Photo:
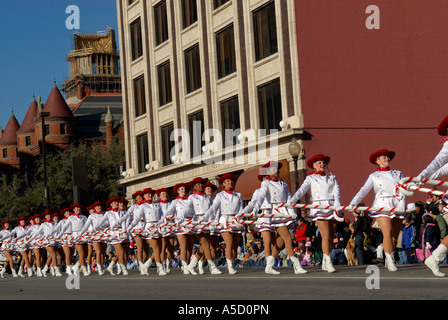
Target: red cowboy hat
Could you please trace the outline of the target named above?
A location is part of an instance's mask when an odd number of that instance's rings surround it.
[[[187,188],[186,189],[186,191],[187,193],[190,189],[187,183],[178,183],[180,184],[176,184],[173,188],[173,192],[177,194],[178,192],[177,193],[178,188],[183,187]]]
[[[120,198],[118,202],[124,203],[126,206],[128,204],[128,200],[124,199],[125,198]]]
[[[9,220],[4,220],[1,224],[2,226],[7,223],[11,224],[11,221]]]
[[[168,193],[169,196],[171,196],[171,192],[172,193],[170,189],[166,188],[162,188],[157,190],[156,189],[156,194],[159,198],[161,192],[164,192]]]
[[[22,216],[18,218],[17,221],[18,222],[22,221],[20,220],[25,220],[25,221],[28,219]]]
[[[59,217],[61,217],[59,216],[61,215],[56,212],[54,212],[51,216],[52,218],[56,216]]]
[[[132,195],[133,200],[134,199],[138,196],[144,197],[143,196],[143,192],[141,191],[137,191],[133,194]]]
[[[117,202],[120,200],[116,197],[114,196],[112,197],[106,202],[106,206],[109,206],[111,203],[116,201]]]
[[[313,164],[318,161],[323,161],[328,165],[330,161],[330,157],[326,156],[322,154],[318,154],[307,160],[307,166],[311,168],[313,168]]]
[[[217,189],[218,189],[216,185],[210,182],[207,182],[204,187],[204,189],[207,187],[211,187],[214,193]]]
[[[82,208],[85,206],[79,203],[74,203],[74,204],[70,206],[70,210],[72,210],[76,207],[78,207]]]
[[[447,133],[448,125],[448,116],[446,116],[439,125],[438,128],[438,133],[439,135],[444,136],[448,135]]]
[[[235,176],[231,174],[225,174],[218,179],[219,184],[223,184],[224,181],[228,179],[232,180],[235,184],[238,178]]]
[[[382,149],[373,153],[369,156],[369,160],[372,164],[376,165],[376,159],[379,157],[384,155],[389,157],[391,161],[394,157],[395,157],[396,153],[392,151],[390,151],[386,149]]]
[[[155,194],[155,191],[151,188],[146,188],[142,191],[142,195],[147,194],[145,193],[149,193],[153,195]]]
[[[61,216],[62,214],[63,216],[66,211],[70,211],[70,208],[66,208],[62,209],[60,213],[61,213]]]
[[[208,179],[204,179],[200,177],[196,177],[198,178],[195,178],[191,181],[189,183],[189,187],[192,188],[193,188],[196,183],[202,183],[204,186],[208,181]]]
[[[41,214],[41,218],[43,218],[47,215],[51,215],[53,213],[49,210],[47,210]]]
[[[97,201],[95,202],[89,207],[93,208],[97,206],[101,206],[104,207],[104,203],[101,201]]]

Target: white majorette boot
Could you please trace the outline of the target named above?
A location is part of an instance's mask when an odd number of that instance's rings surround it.
[[[442,244],[440,244],[434,251],[424,262],[427,267],[432,271],[435,276],[441,277],[445,277],[444,273],[440,272],[439,268],[439,264],[444,260],[448,252],[448,248],[446,247]]]
[[[304,269],[303,269],[299,260],[297,257],[293,256],[294,257],[290,257],[291,261],[293,264],[295,274],[304,274],[308,272]]]
[[[3,278],[4,278],[4,274],[6,273],[6,269],[3,265],[1,272],[0,270],[0,277]]]
[[[198,262],[198,261],[196,257],[197,256],[193,256],[192,260],[190,262],[187,267],[188,271],[193,275],[197,275],[197,272],[193,269],[197,266]]]
[[[385,266],[389,271],[393,272],[397,271],[397,268],[395,264],[394,254],[393,252],[390,254],[385,252]]]
[[[113,262],[112,260],[106,270],[107,271],[113,276],[115,276],[113,268],[114,268],[115,264],[114,260]]]
[[[238,272],[234,269],[233,264],[233,260],[227,259],[226,260],[229,273],[230,274],[235,274]]]
[[[336,271],[332,263],[330,256],[323,254],[322,269],[322,270],[326,271],[330,273],[332,273]]]
[[[222,274],[222,270],[221,272],[216,266],[215,263],[211,260],[207,260],[211,274],[215,275],[218,274]]]
[[[123,264],[121,264],[117,265],[121,267],[121,271],[125,277],[126,275],[127,277],[128,273],[126,266]]]
[[[15,269],[13,268],[11,268],[13,277],[16,278],[18,277],[18,275]]]
[[[47,273],[49,268],[48,265],[45,264],[44,268],[42,268],[42,275],[45,277],[47,277]]]
[[[33,276],[33,272],[32,268],[28,268],[27,271],[27,273],[28,277],[32,277]]]
[[[83,274],[83,276],[88,276],[90,275],[86,266],[82,266],[81,264],[80,270]]]
[[[39,267],[37,267],[36,272],[37,277],[42,277],[43,276],[42,273],[42,269]]]
[[[18,275],[20,277],[25,277],[23,267],[20,266],[19,268]]]
[[[203,266],[204,262],[205,261],[199,260],[198,263],[198,273],[201,275],[205,273],[204,270]]]
[[[98,264],[97,267],[98,275],[102,276],[102,274],[103,276],[105,272],[102,265],[100,264]]]
[[[138,267],[140,271],[141,276],[142,275],[146,275],[144,268],[144,263],[140,261],[138,263]]]
[[[170,272],[171,261],[172,260],[169,259],[165,260],[165,269],[167,274],[171,273]]]
[[[188,263],[187,265],[186,261],[182,261],[182,270],[184,275],[189,275],[190,273],[190,271],[188,269]]]
[[[52,267],[54,268],[54,272],[56,277],[61,277],[62,275],[58,266],[54,266],[56,267]]]
[[[144,263],[143,268],[145,275],[149,275],[149,270],[153,262],[151,258],[148,258],[146,262]]]
[[[66,267],[66,273],[68,276],[72,275],[72,269],[71,265],[67,266]]]
[[[269,256],[266,258],[266,262],[265,273],[270,274],[277,275],[281,272],[274,270],[275,258],[273,256]]]
[[[162,263],[160,262],[156,262],[157,270],[159,276],[163,276],[167,275],[165,271]]]

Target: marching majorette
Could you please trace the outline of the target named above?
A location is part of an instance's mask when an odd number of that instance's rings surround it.
[[[118,229],[123,227],[124,222],[120,223],[120,219],[122,222],[122,216],[118,210],[118,206],[119,198],[112,196],[106,203],[106,207],[111,208],[105,212],[103,216],[94,229],[95,232],[100,230],[104,232],[108,228],[107,234],[108,240],[115,250],[115,257],[113,257],[107,269],[106,269],[111,275],[115,275],[113,271],[115,265],[117,265],[117,274],[121,273],[126,276],[128,274],[126,266],[127,257],[125,257],[124,249],[122,244],[123,240],[122,235]]]
[[[243,202],[241,194],[233,190],[237,181],[237,177],[231,174],[225,174],[218,179],[219,184],[222,186],[221,192],[217,194],[213,201],[213,205],[207,210],[204,216],[204,220],[209,221],[214,220],[213,217],[220,214],[219,223],[223,226],[219,228],[221,235],[225,242],[226,246],[225,251],[228,270],[229,274],[236,274],[237,272],[234,268],[233,263],[237,256],[237,250],[239,243],[241,234],[244,232],[244,226],[231,226],[228,224],[233,224],[235,216],[243,212]]]
[[[81,213],[84,205],[78,203],[74,203],[69,208],[72,213],[70,215],[61,232],[63,234],[67,234],[67,233],[71,227],[71,236],[74,243],[75,250],[78,252],[79,257],[77,262],[72,269],[75,275],[78,275],[81,270],[84,276],[88,276],[89,274],[86,261],[87,249],[87,242],[83,239],[81,239],[81,232],[87,220],[87,217]]]
[[[11,268],[13,277],[18,277],[16,270],[14,268],[13,258],[12,255],[14,252],[14,245],[7,240],[11,241],[12,239],[11,220],[4,220],[1,224],[3,230],[0,231],[0,243],[2,243],[0,247],[0,253],[3,253],[6,259],[6,263],[4,264],[2,269],[0,272],[0,277],[4,279],[4,275],[6,272],[6,268],[8,264]]]
[[[142,275],[146,275],[146,269],[147,268],[143,267],[145,262],[149,255],[149,246],[146,240],[142,239],[141,234],[144,230],[145,224],[143,221],[139,221],[135,227],[135,230],[141,231],[132,235],[134,239],[137,250],[137,259],[140,271]],[[145,203],[143,196],[143,191],[137,191],[131,195],[134,200],[134,204],[128,209],[127,213],[129,217],[129,226],[126,227],[130,233],[134,230],[129,229],[130,224],[131,225],[135,215],[139,207]]]
[[[170,232],[162,234],[162,247],[161,249],[162,261],[166,261],[164,267],[167,274],[171,273],[170,272],[171,262],[174,257],[174,253],[175,237],[174,233]],[[172,193],[170,189],[166,188],[162,188],[155,191],[158,198],[159,207],[163,215],[163,219],[167,218],[168,209],[170,205],[170,198]]]
[[[68,219],[71,215],[70,208],[66,207],[60,211],[62,218],[59,222],[54,231],[55,233],[55,237],[59,239],[58,241],[62,247],[63,252],[65,257],[65,261],[66,269],[65,271],[67,275],[72,275],[72,267],[71,265],[73,260],[74,250],[74,243],[72,240],[72,229],[70,224],[65,228],[68,223]]]
[[[369,157],[370,163],[377,166],[375,172],[370,174],[364,185],[350,202],[350,207],[355,208],[364,198],[368,194],[372,188],[374,189],[375,197],[372,207],[379,207],[398,208],[398,210],[393,212],[387,212],[371,211],[367,213],[371,218],[376,219],[383,234],[383,246],[385,253],[385,265],[389,271],[397,271],[395,263],[394,254],[398,235],[402,225],[402,220],[406,211],[405,196],[398,200],[394,195],[395,188],[403,177],[403,173],[398,170],[391,170],[390,165],[396,154],[395,152],[386,149],[382,149],[372,153]]]
[[[341,207],[340,196],[340,188],[335,176],[328,169],[328,165],[330,161],[330,157],[322,154],[317,154],[307,161],[307,166],[315,171],[310,172],[303,183],[290,200],[292,204],[297,203],[305,194],[309,190],[311,191],[312,205]],[[322,249],[323,253],[322,270],[330,272],[336,272],[330,257],[331,251],[333,247],[333,241],[337,226],[337,221],[333,218],[334,211],[322,209],[311,209],[308,216],[311,220],[316,221],[317,226],[322,237]]]
[[[193,222],[197,223],[202,222],[209,222],[204,219],[205,212],[211,207],[210,199],[204,194],[204,187],[208,180],[198,177],[189,182],[189,186],[192,190],[189,199],[191,201],[194,214]],[[217,268],[212,259],[208,237],[209,232],[199,228],[195,231],[195,235],[200,245],[199,249],[187,267],[191,274],[197,275],[195,268],[201,260],[202,256],[206,258],[211,274],[221,274],[222,272]]]
[[[192,231],[188,228],[182,226],[183,223],[194,218],[194,211],[192,207],[192,204],[187,195],[189,191],[189,187],[187,183],[178,183],[173,188],[173,193],[178,195],[171,203],[167,211],[166,219],[173,221],[178,225],[174,231],[179,244],[181,260],[181,265],[184,276],[185,275],[191,274],[187,267],[191,256],[194,243],[194,237]]]
[[[292,198],[286,182],[282,179],[280,179],[279,172],[283,164],[276,161],[270,161],[262,166],[260,169],[260,175],[266,176],[265,180],[261,183],[261,187],[259,191],[259,198],[255,207],[255,211],[257,211],[263,207],[263,203],[265,202],[271,205],[286,203]],[[295,256],[292,239],[287,226],[293,223],[293,219],[297,216],[294,209],[282,207],[277,209],[279,213],[290,216],[290,218],[272,218],[270,222],[270,226],[275,228],[277,237],[275,245],[272,250],[272,258],[266,259],[267,267],[272,268],[277,258],[282,246],[284,245],[292,263],[295,274],[303,274],[308,272],[302,267],[299,259]],[[274,208],[271,208],[271,213],[274,213]]]
[[[36,234],[40,227],[41,221],[41,217],[39,214],[35,214],[32,218],[33,218],[34,224],[29,228],[27,232],[28,240],[29,245],[34,255],[34,260],[36,267],[36,274],[39,278],[40,277],[44,276],[42,272],[43,262],[44,249],[42,248],[42,244],[35,240],[30,240]]]
[[[166,275],[165,269],[162,265],[166,262],[162,258],[162,238],[158,231],[158,226],[161,221],[163,221],[163,214],[158,203],[153,203],[152,198],[156,193],[153,189],[149,188],[143,190],[144,197],[147,197],[144,205],[140,206],[134,217],[133,222],[129,229],[133,229],[135,225],[141,221],[145,222],[143,237],[149,244],[153,250],[153,254],[143,266],[146,274],[150,273],[148,272],[153,260],[155,261],[158,275],[162,276]],[[149,233],[146,236],[145,233]]]
[[[218,244],[218,240],[220,233],[219,234],[219,229],[214,226],[211,226],[210,229],[209,239],[211,256],[213,261],[216,261],[217,256]],[[214,194],[217,190],[218,189],[216,185],[210,182],[207,182],[204,187],[204,192],[206,196],[210,203],[210,206],[212,206],[214,198],[213,196]],[[218,223],[219,221],[219,214],[216,214],[216,216],[211,218],[209,221],[213,223]]]
[[[421,181],[425,179],[435,179],[448,173],[448,136],[448,116],[446,116],[439,125],[437,130],[439,135],[446,137],[441,141],[442,147],[436,156],[430,163],[416,178]],[[424,262],[427,267],[432,271],[435,276],[443,277],[446,275],[440,271],[439,266],[442,261],[446,258],[448,251],[448,236],[446,236],[428,258]],[[447,200],[445,195],[442,199],[446,204]]]
[[[15,237],[18,241],[16,244],[16,250],[21,254],[23,262],[27,269],[28,277],[32,277],[33,273],[32,271],[32,267],[31,263],[29,259],[29,250],[28,245],[24,238],[26,237],[28,227],[26,224],[26,218],[22,216],[17,219],[18,226],[13,229],[11,236]],[[18,275],[21,277],[24,277],[23,272],[23,268],[22,265],[19,269]]]
[[[88,207],[89,215],[85,224],[83,228],[80,233],[83,235],[87,232],[89,232],[89,236],[88,244],[92,246],[96,256],[96,262],[99,275],[103,275],[105,270],[103,268],[105,261],[105,256],[107,244],[106,241],[101,239],[101,237],[95,237],[94,231],[99,224],[103,216],[103,211],[104,203],[100,201],[95,201],[92,205]],[[89,253],[87,256],[87,262],[88,260],[90,265]],[[89,268],[87,272],[90,272]]]
[[[280,272],[276,271],[273,267],[275,263],[275,259],[272,255],[272,251],[275,245],[276,241],[276,232],[275,228],[271,226],[271,217],[264,217],[262,218],[258,218],[257,220],[260,224],[255,225],[254,229],[261,233],[266,260],[265,273],[272,274],[280,274]],[[244,209],[244,212],[252,212],[256,206],[260,196],[261,185],[260,188],[256,189],[253,194],[252,199]],[[263,213],[268,214],[271,210],[271,206],[265,198],[260,208],[257,208],[255,214],[257,214],[259,209]],[[260,181],[260,185],[268,176],[263,174],[258,174],[258,180]]]

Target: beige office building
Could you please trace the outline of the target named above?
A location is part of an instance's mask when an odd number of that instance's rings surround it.
[[[240,176],[235,189],[243,194],[244,200],[249,200],[255,188],[259,187],[257,176],[260,165],[270,160],[280,160],[284,165],[280,174],[289,184],[292,193],[296,189],[296,171],[289,147],[294,136],[302,145],[303,127],[300,92],[295,5],[295,0],[117,0],[119,38],[121,62],[126,154],[126,162],[121,183],[125,186],[128,198],[136,191],[149,187],[154,188],[171,187],[180,182],[187,182],[196,177],[208,178],[215,183],[222,174],[231,173]],[[298,180],[303,179],[304,171],[303,151],[298,160]]]

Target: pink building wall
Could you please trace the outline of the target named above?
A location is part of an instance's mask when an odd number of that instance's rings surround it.
[[[307,158],[321,152],[331,157],[330,169],[336,176],[341,186],[343,204],[347,205],[375,168],[368,160],[369,155],[379,149],[385,148],[398,152],[391,167],[403,171],[405,176],[414,176],[421,172],[440,150],[442,137],[438,135],[436,129],[441,120],[448,114],[448,7],[445,0],[434,0],[430,2],[418,0],[374,0],[369,2],[358,0],[296,0],[296,12],[301,88],[301,98],[305,129],[313,137],[304,144]],[[380,30],[368,30],[364,24],[367,18],[366,7],[372,4],[378,6],[380,14]],[[424,200],[426,194],[416,193],[408,202]],[[372,192],[364,201],[369,205],[374,198]]]

